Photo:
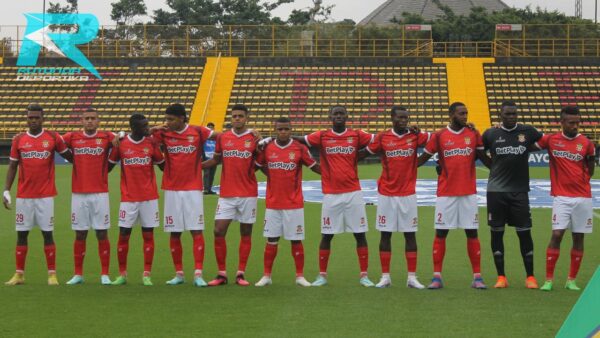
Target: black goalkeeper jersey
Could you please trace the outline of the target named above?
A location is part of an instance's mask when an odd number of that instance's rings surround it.
[[[489,177],[487,190],[493,192],[529,192],[529,167],[528,163],[529,155],[529,147],[540,139],[543,134],[533,127],[528,125],[517,124],[513,129],[497,128],[491,128],[485,131],[483,135],[483,143],[486,150],[489,150],[492,158],[492,164]]]

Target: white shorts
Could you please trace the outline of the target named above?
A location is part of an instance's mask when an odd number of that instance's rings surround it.
[[[288,209],[284,210],[270,209],[266,209],[263,235],[267,238],[283,236],[285,240],[304,240],[305,237],[304,232],[304,208],[298,209]]]
[[[54,197],[47,197],[45,198],[16,198],[16,231],[30,231],[37,225],[43,231],[53,231],[54,225]]]
[[[417,204],[417,198],[415,194],[408,196],[387,196],[379,194],[378,199],[376,226],[377,230],[385,232],[416,232],[418,227]]]
[[[215,220],[234,220],[246,224],[252,224],[256,222],[257,197],[234,197],[232,198],[219,198],[215,214]]]
[[[139,224],[144,228],[154,228],[159,226],[160,220],[158,206],[158,199],[139,202],[120,202],[119,219],[119,227],[132,228],[135,224]]]
[[[435,229],[478,229],[479,223],[479,219],[476,193],[472,195],[441,197],[437,197],[436,202],[434,219]]]
[[[109,193],[90,193],[88,194],[72,193],[71,216],[71,225],[73,230],[85,231],[91,228],[95,230],[106,230],[110,228],[110,216]]]
[[[568,229],[575,233],[592,233],[593,223],[593,215],[592,198],[575,197],[568,197],[558,196],[553,198],[552,221],[552,230],[564,230]]]
[[[368,225],[364,201],[362,191],[354,191],[354,192],[335,194],[324,194],[321,217],[322,222],[321,229],[321,234],[337,234],[346,232],[357,233],[363,233],[368,231]]]
[[[203,194],[201,190],[187,191],[174,191],[164,190],[164,228],[165,232],[182,232],[186,230],[204,230]]]

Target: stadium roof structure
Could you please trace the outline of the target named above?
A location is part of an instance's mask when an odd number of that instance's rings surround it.
[[[438,2],[449,7],[457,15],[468,15],[472,7],[483,7],[490,11],[500,11],[510,7],[500,0],[404,0],[387,0],[371,13],[358,23],[362,25],[372,24],[381,25],[389,24],[394,17],[401,19],[404,12],[421,15],[425,20],[433,20],[444,14],[437,4]]]

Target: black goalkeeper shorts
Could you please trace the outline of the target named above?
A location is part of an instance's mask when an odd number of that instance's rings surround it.
[[[524,228],[530,228],[532,224],[528,193],[529,192],[491,192],[487,191],[487,199],[488,225],[492,227],[503,227],[506,223],[510,226]]]

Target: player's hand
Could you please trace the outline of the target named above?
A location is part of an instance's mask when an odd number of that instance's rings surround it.
[[[261,151],[263,151],[267,144],[269,144],[273,139],[272,137],[269,137],[262,139],[258,141],[258,149]]]
[[[120,143],[120,140],[124,138],[125,136],[125,132],[123,131],[119,131],[115,136],[113,139],[112,143],[111,141],[113,147],[116,148],[118,148]]]
[[[11,196],[9,191],[7,190],[6,189],[3,193],[3,204],[6,209],[11,209]]]
[[[409,126],[408,128],[409,132],[416,134],[419,134],[421,131],[419,127],[417,126]]]
[[[162,125],[154,126],[149,129],[149,133],[152,135],[154,133],[158,131],[164,131],[168,130],[168,126],[165,124]]]
[[[474,131],[477,131],[475,124],[472,122],[468,122],[466,125],[468,128]]]
[[[259,131],[254,129],[250,129],[250,132],[256,139],[261,140],[262,138],[262,137]]]

